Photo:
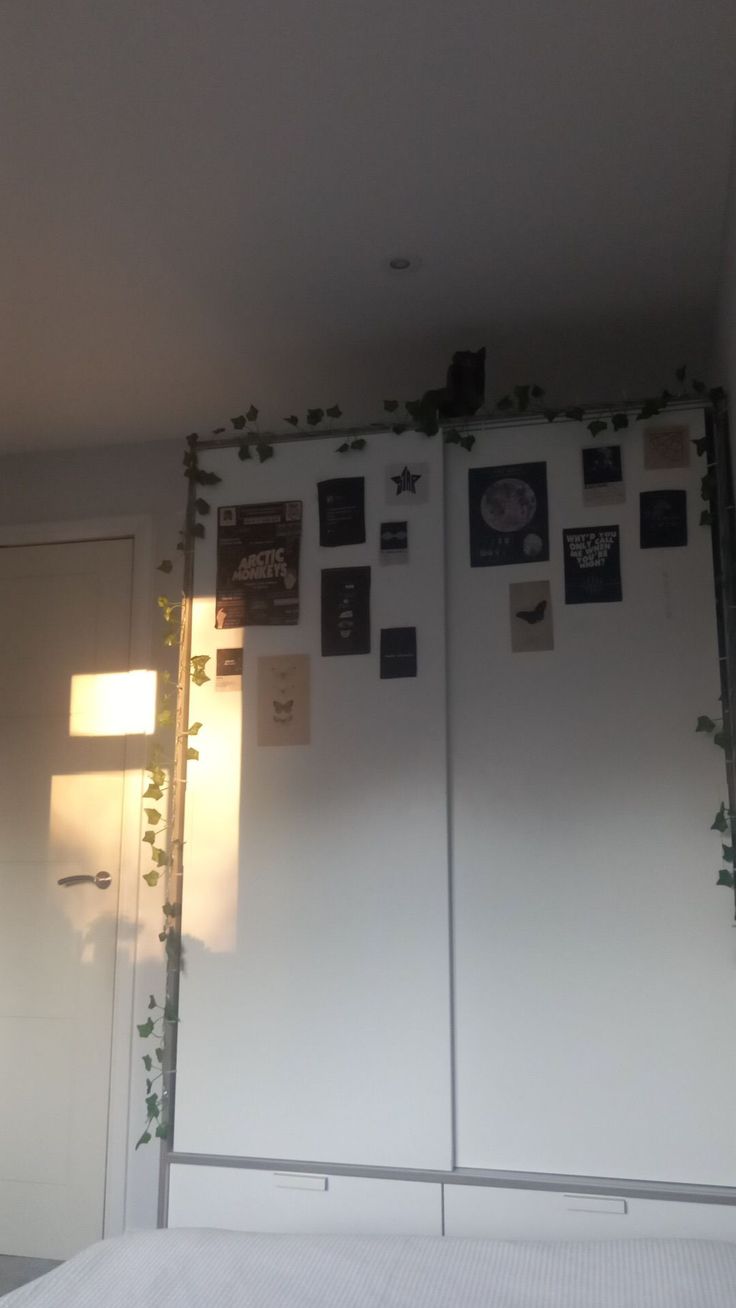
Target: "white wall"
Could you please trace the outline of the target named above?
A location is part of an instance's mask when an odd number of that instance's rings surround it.
[[[158,442],[144,444],[30,454],[10,454],[0,457],[0,522],[4,525],[73,522],[114,517],[149,516],[152,525],[153,557],[150,561],[150,593],[151,639],[150,666],[159,666],[162,660],[155,610],[155,594],[174,584],[154,568],[164,555],[177,559],[175,548],[184,508],[186,488],[181,469],[182,448],[180,442]],[[159,1146],[154,1143],[134,1153],[132,1148],[143,1126],[144,1072],[140,1060],[141,1040],[133,1030],[132,1075],[129,1131],[131,1143],[126,1201],[126,1225],[130,1228],[155,1226]],[[134,1020],[145,1020],[149,992],[162,989],[161,946],[156,938],[160,925],[161,893],[140,885],[138,957],[144,960],[137,969],[133,1005]]]
[[[736,394],[736,118],[732,149],[729,197],[726,214],[714,352],[714,383],[726,386],[733,405]],[[736,413],[731,412],[731,445],[733,461],[736,467]]]

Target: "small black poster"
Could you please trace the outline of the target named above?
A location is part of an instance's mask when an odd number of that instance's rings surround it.
[[[380,554],[400,554],[408,552],[408,521],[394,521],[392,522],[381,522],[380,527]]]
[[[216,626],[220,628],[251,626],[295,625],[299,619],[299,558],[302,518],[301,500],[263,504],[220,507],[218,515]]]
[[[619,525],[590,528],[567,529],[563,531],[565,587],[565,603],[570,604],[612,602],[622,600]]]
[[[366,539],[364,503],[364,477],[332,479],[318,483],[320,534],[320,546],[333,547],[364,543]]]
[[[687,542],[687,506],[685,490],[663,490],[640,493],[640,543],[642,549],[651,548],[685,546]]]
[[[470,562],[472,567],[541,562],[549,559],[549,540],[546,462],[469,469]]]
[[[417,643],[415,627],[381,629],[380,658],[380,679],[388,679],[417,677]]]
[[[369,566],[362,567],[323,569],[321,575],[321,631],[323,656],[370,654],[370,598],[371,570]]]
[[[243,647],[234,648],[217,648],[216,653],[216,677],[243,677]]]
[[[586,506],[593,507],[601,505],[623,503],[625,498],[620,445],[602,445],[582,448],[583,476],[584,488],[583,501]]]

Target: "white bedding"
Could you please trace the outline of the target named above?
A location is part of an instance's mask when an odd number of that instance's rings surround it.
[[[175,1230],[128,1235],[96,1244],[46,1276],[6,1296],[2,1308],[186,1308],[736,1308],[736,1244],[691,1240],[660,1240],[542,1243],[440,1238],[265,1235],[212,1230]]]

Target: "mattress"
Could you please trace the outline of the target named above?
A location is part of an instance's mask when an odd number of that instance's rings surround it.
[[[456,1238],[270,1235],[211,1230],[177,1230],[131,1234],[95,1244],[46,1276],[8,1295],[1,1308],[158,1308],[728,1308],[736,1308],[736,1244],[694,1240],[621,1240],[602,1242],[509,1242]]]

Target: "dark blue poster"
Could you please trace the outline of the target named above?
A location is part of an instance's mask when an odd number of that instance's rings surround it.
[[[540,562],[549,560],[549,531],[546,462],[469,469],[470,562],[472,567],[478,567]]]

